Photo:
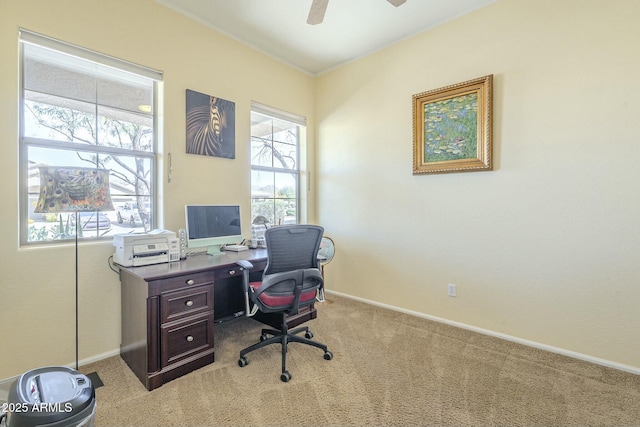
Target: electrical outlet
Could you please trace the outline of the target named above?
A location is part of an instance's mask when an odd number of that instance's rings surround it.
[[[456,285],[454,284],[449,284],[448,287],[448,296],[453,297],[457,296],[456,295]]]

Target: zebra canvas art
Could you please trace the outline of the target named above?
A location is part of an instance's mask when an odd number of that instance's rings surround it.
[[[233,102],[187,89],[186,94],[186,153],[234,159],[235,155],[235,103]]]

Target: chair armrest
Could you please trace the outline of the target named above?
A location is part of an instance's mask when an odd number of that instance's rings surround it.
[[[243,291],[248,292],[249,290],[249,270],[253,268],[254,267],[252,263],[246,260],[239,260],[235,263],[240,266],[240,270],[242,271],[243,279]]]
[[[235,263],[240,266],[242,272],[243,280],[242,279],[243,290],[245,297],[245,316],[248,317],[254,316],[258,309],[258,305],[254,305],[251,309],[250,302],[250,298],[249,294],[250,290],[249,283],[249,270],[253,268],[253,264],[246,260],[239,260]]]
[[[244,269],[249,269],[253,268],[253,264],[250,262],[246,260],[239,260],[235,262]]]

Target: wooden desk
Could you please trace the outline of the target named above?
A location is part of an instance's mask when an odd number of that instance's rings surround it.
[[[121,356],[149,391],[171,380],[214,362],[214,324],[245,315],[245,302],[242,287],[242,275],[235,261],[244,259],[252,261],[251,280],[259,280],[266,265],[267,252],[264,248],[240,252],[230,252],[219,256],[201,255],[192,256],[183,261],[136,267],[120,267],[122,322]],[[312,306],[287,320],[291,328],[317,316],[316,309]],[[254,318],[279,329],[281,319],[259,313]]]

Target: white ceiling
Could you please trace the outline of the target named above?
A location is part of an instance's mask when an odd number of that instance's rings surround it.
[[[323,24],[311,26],[306,22],[312,0],[155,0],[159,3],[179,12],[268,55],[313,76],[321,74],[338,66],[436,26],[494,2],[496,0],[410,0],[396,8],[385,0],[329,0]]]

